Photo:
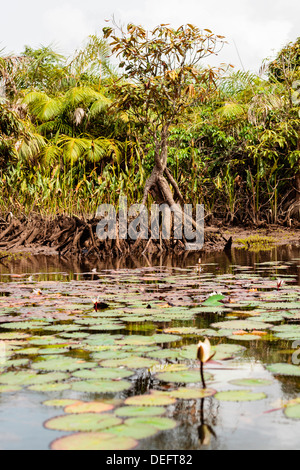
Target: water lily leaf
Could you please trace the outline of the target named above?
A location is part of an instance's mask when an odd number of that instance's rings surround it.
[[[266,368],[275,375],[291,376],[295,376],[300,377],[300,368],[299,366],[285,363],[277,363],[275,364],[267,365]],[[1,375],[0,378],[1,380]]]
[[[78,400],[68,399],[56,399],[52,400],[47,400],[43,402],[43,405],[51,407],[60,407],[64,408],[70,405],[73,405],[77,403],[82,403],[82,402]]]
[[[22,390],[22,387],[21,387],[17,385],[0,385],[0,393],[11,393],[16,392]]]
[[[156,334],[150,337],[158,344],[165,343],[169,343],[179,341],[183,340],[182,339],[182,337],[174,334]]]
[[[225,321],[211,324],[210,326],[214,328],[221,328],[233,330],[263,330],[268,329],[273,327],[273,325],[268,323],[252,321],[253,320],[227,320],[229,321]]]
[[[239,341],[257,341],[262,339],[262,337],[260,336],[255,335],[251,334],[246,334],[244,335],[230,335],[229,334],[228,339]]]
[[[28,390],[42,392],[55,392],[69,390],[71,387],[71,385],[67,383],[48,383],[44,384],[39,384],[28,387]]]
[[[120,408],[119,408],[115,411],[115,415],[121,417],[138,417],[159,416],[164,415],[166,411],[164,407],[158,406],[125,406]]]
[[[128,336],[121,340],[117,341],[116,340],[116,344],[123,345],[152,345],[156,343],[156,339],[152,336],[132,335],[133,336]]]
[[[251,391],[245,390],[229,390],[231,391],[218,392],[215,396],[216,399],[220,401],[236,402],[253,401],[261,400],[267,398],[267,396],[263,393],[255,393]]]
[[[300,419],[300,404],[296,404],[296,405],[287,406],[284,411],[286,417],[294,419]]]
[[[88,393],[97,393],[101,394],[112,393],[118,393],[130,389],[132,385],[130,382],[123,380],[118,381],[106,380],[86,380],[84,381],[80,381],[72,383],[72,390]]]
[[[185,335],[196,335],[204,336],[203,332],[206,330],[202,329],[201,329],[193,327],[174,327],[170,328],[164,329],[164,333],[176,334]]]
[[[120,350],[114,349],[108,349],[110,350],[105,350],[93,353],[91,357],[95,360],[99,360],[99,361],[111,359],[123,359],[132,356],[132,354],[131,353]]]
[[[160,359],[175,359],[179,357],[179,350],[165,349],[160,349],[162,350],[157,350],[148,352],[147,355],[149,357]]]
[[[208,297],[208,299],[203,302],[202,305],[207,306],[221,306],[220,300],[222,300],[224,299],[224,295],[220,294],[215,294],[217,295],[212,295]]]
[[[106,432],[120,436],[128,437],[139,440],[150,437],[158,433],[160,431],[155,427],[151,426],[148,424],[140,424],[136,423],[129,425],[127,419],[124,424],[107,429]]]
[[[79,369],[92,368],[98,365],[96,363],[88,362],[78,359],[67,357],[63,357],[51,358],[44,360],[36,362],[32,364],[32,368],[36,370],[47,371],[67,371],[71,372]]]
[[[30,337],[30,335],[26,333],[20,332],[9,332],[5,333],[0,333],[0,341],[5,340],[19,340],[25,339]],[[1,326],[2,328],[2,325]]]
[[[127,398],[124,403],[127,405],[140,406],[167,406],[175,403],[176,399],[175,398],[171,398],[166,392],[155,391],[151,391],[151,394],[144,395],[140,395]]]
[[[51,450],[105,450],[107,451],[126,450],[132,449],[136,447],[139,442],[129,437],[123,436],[116,436],[115,434],[105,433],[101,433],[89,432],[87,433],[81,433],[75,434],[58,439],[51,444]]]
[[[172,429],[176,427],[177,425],[176,421],[172,419],[168,418],[160,417],[155,417],[151,416],[153,417],[142,417],[130,418],[126,420],[125,420],[124,424],[130,426],[138,426],[142,424],[146,426],[150,426],[162,431]]]
[[[159,365],[159,362],[153,359],[136,356],[132,356],[124,359],[106,360],[101,362],[102,367],[125,367],[129,369],[151,368],[157,365]]]
[[[174,371],[157,373],[156,376],[157,379],[165,382],[186,383],[197,383],[201,381],[199,369],[197,370],[190,370]],[[205,373],[205,376],[206,380],[211,380],[212,377],[211,374]]]
[[[95,401],[96,402],[89,402],[77,401],[77,402],[69,404],[64,408],[64,412],[67,413],[75,414],[90,413],[101,413],[109,411],[113,409],[114,409],[114,405],[109,404]]]
[[[9,372],[0,374],[0,383],[10,385],[21,385],[25,386],[30,385],[36,385],[58,381],[66,380],[69,376],[63,373],[57,373],[37,374],[36,372],[28,370],[28,371]]]
[[[13,360],[8,360],[4,362],[4,364],[5,368],[14,367],[14,368],[21,367],[26,365],[30,362],[29,359],[11,359]]]
[[[51,419],[45,422],[44,425],[45,428],[54,430],[63,431],[70,431],[93,432],[102,430],[122,423],[122,419],[118,418],[112,414],[90,413],[82,413],[80,414],[71,414],[59,416]]]
[[[108,379],[110,380],[130,377],[134,373],[127,370],[116,368],[111,368],[99,367],[96,369],[86,369],[73,372],[73,376],[77,378],[88,379]]]
[[[169,396],[179,399],[188,399],[186,400],[195,399],[201,399],[212,396],[216,394],[216,390],[207,388],[208,389],[204,389],[192,388],[183,387],[176,390],[169,392]]]
[[[16,330],[21,330],[19,329],[28,330],[37,330],[46,328],[48,324],[48,322],[42,321],[14,321],[16,322],[4,323],[1,324],[1,328]]]
[[[240,386],[251,387],[268,386],[272,384],[273,383],[271,380],[261,379],[250,378],[248,379],[237,379],[229,381],[229,383],[235,385]]]

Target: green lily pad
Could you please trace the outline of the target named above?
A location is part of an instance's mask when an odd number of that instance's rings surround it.
[[[296,419],[300,419],[300,404],[298,404],[296,405],[288,406],[286,407],[284,412],[287,417],[289,418]]]
[[[17,372],[9,372],[0,374],[0,383],[10,385],[21,385],[25,386],[34,385],[38,385],[67,379],[69,376],[63,373],[56,373],[38,374],[33,371],[19,371]]]
[[[125,421],[124,424],[130,426],[137,426],[141,425],[150,426],[162,431],[167,430],[174,429],[177,425],[176,421],[172,419],[168,418],[160,417],[155,417],[151,416],[153,417],[142,417],[130,418]]]
[[[182,339],[182,337],[174,334],[156,334],[150,337],[158,344],[165,343],[169,343],[179,341],[183,340]]]
[[[237,379],[229,381],[229,383],[235,385],[240,386],[251,387],[268,386],[272,384],[273,383],[271,380],[261,379],[253,379],[249,378],[251,379]]]
[[[148,352],[147,355],[149,357],[157,359],[175,359],[179,357],[179,350],[173,349],[175,350],[167,349],[159,349],[161,350],[156,350]]]
[[[72,374],[74,377],[84,379],[106,379],[111,380],[130,377],[133,373],[127,370],[116,368],[110,368],[100,367],[96,369],[87,369],[76,371]]]
[[[132,354],[131,353],[120,350],[114,349],[108,349],[110,350],[105,350],[93,353],[91,357],[95,360],[100,360],[98,361],[113,359],[123,359],[132,356]]]
[[[161,372],[156,374],[156,378],[161,381],[167,382],[184,383],[197,383],[201,381],[199,369],[197,370],[185,370],[179,371]],[[205,372],[205,380],[209,380],[213,377],[209,374]]]
[[[20,332],[8,332],[6,333],[0,333],[0,341],[5,340],[21,340],[30,337],[30,335],[26,333]],[[2,328],[2,325],[1,326]]]
[[[88,402],[78,401],[76,402],[65,406],[64,411],[66,413],[76,414],[89,413],[101,413],[113,410],[115,406],[107,403],[97,402]]]
[[[63,391],[71,389],[71,385],[67,383],[48,383],[44,384],[39,384],[28,387],[28,390],[40,392],[56,392]]]
[[[130,389],[132,385],[130,382],[123,380],[118,381],[106,380],[86,380],[84,381],[80,381],[72,383],[72,390],[88,393],[97,393],[101,394],[112,393],[118,393]]]
[[[21,387],[17,385],[0,385],[0,394],[3,393],[11,393],[16,392],[22,390],[22,387]]]
[[[156,343],[156,339],[152,336],[132,335],[133,336],[128,336],[123,339],[116,342],[116,344],[122,345],[152,345]]]
[[[129,425],[127,424],[128,420],[126,420],[124,424],[107,429],[106,432],[114,434],[120,436],[128,437],[139,440],[150,437],[158,433],[159,431],[158,429],[148,424],[145,425],[136,423]]]
[[[273,364],[266,366],[267,369],[275,375],[291,376],[295,376],[300,377],[300,368],[299,366],[285,363],[275,363],[277,364]]]
[[[60,407],[64,408],[71,405],[78,403],[78,400],[68,399],[54,399],[52,400],[47,400],[43,402],[43,405],[51,407]]]
[[[115,411],[115,415],[119,417],[142,417],[155,416],[159,416],[163,415],[166,411],[164,407],[158,406],[126,406],[119,408]]]
[[[77,359],[65,357],[51,358],[44,360],[36,362],[32,364],[32,368],[36,370],[47,371],[69,371],[71,372],[76,370],[95,367],[98,364]]]
[[[202,305],[207,306],[221,306],[220,300],[222,300],[224,299],[224,295],[220,294],[215,294],[217,295],[212,295],[208,297],[208,299],[203,302]]]
[[[159,365],[159,362],[153,359],[141,357],[139,356],[133,356],[123,359],[119,359],[102,361],[101,364],[104,367],[125,367],[129,369],[134,369],[145,368],[149,369],[156,365]]]
[[[48,322],[40,321],[18,321],[20,322],[1,323],[1,328],[16,330],[21,330],[19,329],[28,330],[37,330],[46,328],[48,324]]]
[[[233,402],[255,401],[260,400],[267,398],[267,396],[263,393],[255,393],[251,391],[245,390],[229,390],[231,391],[218,392],[215,396],[216,399],[220,401]]]
[[[151,394],[134,396],[126,399],[125,402],[126,405],[141,406],[165,406],[173,404],[176,402],[176,399],[172,398],[164,392],[156,391],[152,391]]]
[[[191,388],[183,387],[176,390],[169,392],[169,395],[177,399],[188,399],[186,400],[195,399],[201,399],[212,396],[216,394],[216,390],[207,388],[208,389]]]
[[[106,433],[101,433],[89,432],[87,433],[81,433],[75,434],[58,439],[51,444],[51,450],[105,450],[107,451],[126,450],[132,449],[136,447],[139,442],[129,437],[122,436],[118,436],[114,434]]]
[[[118,418],[112,414],[92,413],[83,413],[81,414],[71,414],[59,416],[51,419],[45,422],[44,425],[45,428],[54,430],[63,431],[67,431],[94,432],[102,430],[122,423],[122,419]]]
[[[227,320],[229,321],[224,321],[211,324],[210,326],[214,328],[221,328],[233,330],[250,330],[248,331],[257,330],[263,330],[272,328],[273,326],[274,325],[262,322],[258,322],[250,320]]]

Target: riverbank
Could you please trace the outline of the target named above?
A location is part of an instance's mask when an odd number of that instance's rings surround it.
[[[149,255],[164,253],[181,255],[186,251],[182,240],[133,240],[129,239],[125,240],[119,239],[102,241],[97,238],[96,229],[98,223],[97,219],[86,220],[75,217],[70,217],[61,215],[53,219],[44,219],[39,216],[21,220],[12,218],[0,227],[0,251],[4,253],[25,253],[35,255],[39,254],[65,257],[74,256],[84,260],[94,256],[100,259],[130,255],[150,254]],[[205,231],[205,243],[201,252],[209,252],[229,250],[233,247],[243,247],[254,251],[268,249],[274,246],[290,244],[296,246],[300,246],[300,228],[289,228],[277,225],[270,225],[263,228],[248,227],[206,226]]]

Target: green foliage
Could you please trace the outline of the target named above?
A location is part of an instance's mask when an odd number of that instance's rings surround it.
[[[142,201],[143,188],[153,166],[157,145],[163,126],[167,127],[167,164],[186,202],[204,203],[207,221],[222,218],[230,222],[291,222],[297,215],[300,146],[300,104],[294,99],[298,92],[295,87],[299,79],[299,39],[283,48],[265,70],[266,78],[244,71],[227,72],[222,78],[215,71],[199,67],[200,59],[218,50],[224,39],[190,25],[174,29],[162,24],[151,32],[131,24],[119,35],[111,28],[105,28],[104,37],[90,36],[85,47],[66,58],[55,52],[50,46],[33,49],[27,46],[20,56],[0,54],[0,167],[0,211],[58,213],[93,214],[100,202],[117,204],[120,195],[127,195],[130,203]],[[118,70],[108,61],[112,51],[121,59]],[[183,59],[191,53],[190,64]]]

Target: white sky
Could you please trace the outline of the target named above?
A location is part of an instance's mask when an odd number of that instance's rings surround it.
[[[210,28],[214,33],[226,36],[228,43],[221,52],[218,58],[218,62],[232,63],[236,67],[257,72],[264,58],[271,57],[284,45],[300,36],[300,0],[102,0],[52,0],[48,2],[37,0],[15,0],[4,2],[0,8],[0,49],[5,48],[5,53],[12,52],[19,53],[24,49],[24,45],[35,47],[52,43],[57,51],[68,55],[81,46],[89,34],[101,33],[103,27],[109,25],[103,20],[111,19],[113,14],[117,21],[123,24],[130,22],[140,24],[148,29],[162,23],[169,23],[175,27],[189,22],[201,28]]]

